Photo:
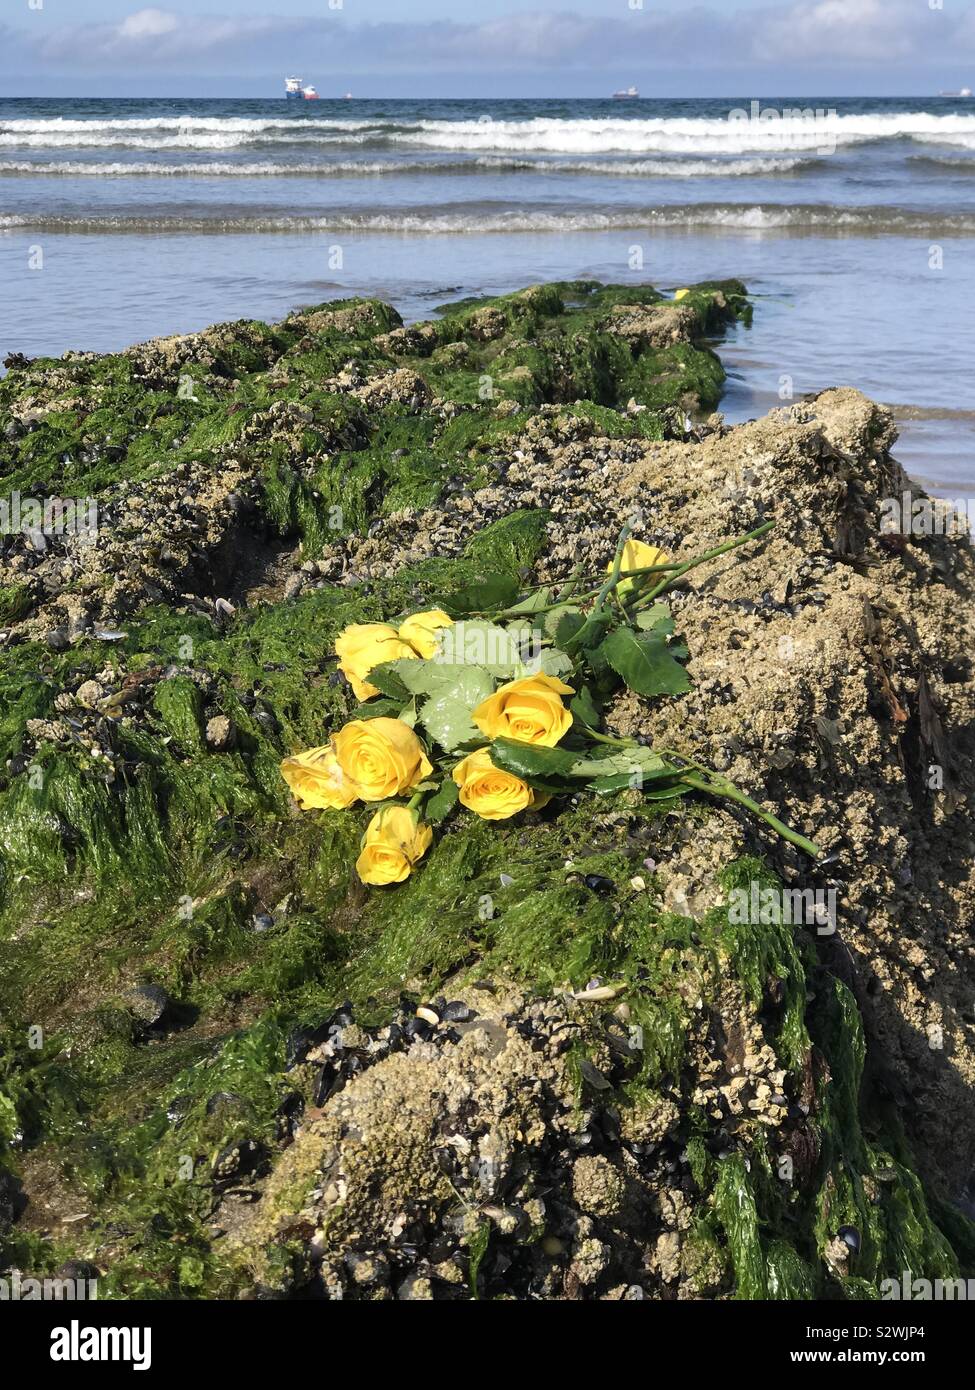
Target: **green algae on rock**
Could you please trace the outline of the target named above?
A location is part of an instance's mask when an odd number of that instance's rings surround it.
[[[0,544],[0,1238],[3,1262],[44,1274],[69,1257],[95,1261],[106,1293],[123,1298],[316,1291],[355,1298],[874,1297],[884,1277],[947,1277],[975,1261],[968,1191],[975,1063],[965,1024],[971,989],[973,686],[968,671],[975,577],[968,541],[934,537],[893,553],[877,541],[879,500],[902,490],[889,414],[853,392],[833,392],[733,431],[714,418],[687,437],[684,410],[714,407],[724,373],[703,339],[750,310],[738,282],[694,287],[677,305],[652,290],[578,282],[450,307],[432,323],[405,327],[388,305],[350,300],[299,312],[274,327],[245,322],[115,353],[13,363],[0,386],[0,469],[3,493],[94,498],[98,538],[5,536]],[[640,509],[647,536],[682,558],[776,518],[766,553],[688,575],[671,599],[688,647],[693,691],[652,708],[629,696],[607,710],[607,726],[715,766],[806,830],[829,827],[840,932],[731,920],[728,894],[742,886],[796,884],[799,863],[723,806],[650,804],[627,790],[502,828],[466,822],[442,835],[423,875],[392,893],[366,893],[350,872],[358,830],[351,815],[298,817],[277,774],[279,759],[351,717],[356,705],[334,666],[334,637],[343,627],[448,601],[454,616],[506,606],[533,583],[565,584],[584,555],[609,563],[621,528]],[[924,774],[949,736],[943,794]],[[147,986],[168,1005],[147,1017],[132,1002]]]

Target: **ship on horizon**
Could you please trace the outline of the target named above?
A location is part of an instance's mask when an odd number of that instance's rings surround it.
[[[638,89],[634,86],[630,86],[629,88],[616,91],[613,95],[613,100],[631,100],[638,99],[640,95]]]
[[[301,77],[287,77],[285,81],[286,95],[287,100],[319,100],[319,94],[313,85],[304,86]]]

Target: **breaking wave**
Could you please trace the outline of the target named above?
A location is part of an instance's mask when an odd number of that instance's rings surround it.
[[[827,113],[813,121],[797,115],[762,120],[709,117],[475,119],[343,119],[305,111],[290,117],[259,118],[179,116],[100,119],[17,119],[0,121],[0,147],[51,149],[119,146],[137,149],[230,149],[248,146],[302,144],[421,148],[441,151],[579,155],[624,154],[735,154],[809,151],[886,140],[942,142],[975,149],[975,115],[934,115],[921,112],[845,115]]]
[[[901,208],[720,204],[680,205],[606,212],[508,208],[481,204],[459,205],[452,211],[432,215],[425,209],[336,211],[327,215],[256,213],[243,209],[210,216],[161,214],[152,216],[17,214],[0,215],[0,230],[27,227],[54,232],[143,233],[290,233],[351,232],[417,235],[455,235],[497,233],[562,233],[636,228],[644,231],[709,229],[719,231],[842,235],[963,236],[975,233],[975,213],[929,214]]]
[[[92,162],[63,160],[52,162],[33,160],[0,161],[0,176],[93,177],[162,177],[241,178],[286,177],[318,178],[422,174],[532,173],[566,175],[578,174],[630,178],[658,178],[759,177],[793,172],[819,162],[800,157],[694,160],[583,161],[546,159],[516,159],[485,156],[460,160],[386,160],[334,161],[317,163],[201,161],[181,164],[115,161]]]

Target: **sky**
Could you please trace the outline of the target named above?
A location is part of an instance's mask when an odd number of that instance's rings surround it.
[[[284,74],[294,71],[328,97],[350,90],[362,97],[602,96],[633,82],[646,96],[757,96],[921,95],[975,85],[975,0],[615,0],[281,0],[169,0],[150,7],[127,0],[0,0],[0,95],[280,95]]]

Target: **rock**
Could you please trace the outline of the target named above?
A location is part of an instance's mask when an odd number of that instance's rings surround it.
[[[672,1284],[679,1278],[681,1271],[680,1246],[680,1238],[676,1233],[670,1232],[661,1235],[656,1242],[655,1251],[656,1260],[660,1275],[665,1284]]]
[[[77,1259],[71,1259],[62,1264],[56,1271],[53,1278],[59,1281],[70,1281],[76,1286],[84,1284],[89,1286],[95,1284],[102,1274],[97,1265],[89,1261]],[[86,1297],[90,1299],[91,1295],[90,1289],[86,1289]]]
[[[209,719],[206,726],[206,743],[213,751],[226,751],[232,748],[236,741],[236,729],[231,720],[226,716],[220,715]]]
[[[608,1266],[610,1259],[610,1248],[596,1238],[586,1238],[579,1243],[573,1252],[570,1270],[570,1274],[584,1287],[595,1285]]]
[[[954,1227],[922,1193],[965,1203],[975,1105],[970,925],[975,909],[973,552],[965,537],[877,536],[881,508],[907,485],[892,455],[893,417],[852,390],[828,391],[742,427],[693,423],[721,391],[717,360],[694,344],[742,310],[730,285],[666,305],[647,286],[606,293],[583,283],[466,305],[410,329],[382,305],[355,302],[296,313],[274,329],[245,322],[136,346],[116,359],[83,354],[18,367],[0,383],[6,449],[26,479],[51,435],[51,465],[119,474],[100,487],[97,543],[47,535],[45,550],[18,535],[0,540],[7,779],[0,791],[6,929],[13,947],[2,1006],[26,1030],[40,981],[26,967],[49,958],[58,992],[46,1004],[79,1062],[80,1099],[72,1162],[98,1137],[93,1118],[140,1097],[136,1134],[211,1164],[217,1200],[187,1260],[155,1259],[191,1200],[149,1155],[124,1211],[110,1184],[91,1183],[93,1210],[71,1238],[177,1297],[184,1264],[253,1297],[469,1299],[572,1300],[760,1297],[781,1272],[830,1298],[862,1293],[863,1270],[948,1268]],[[350,863],[363,813],[277,818],[274,763],[300,736],[323,740],[356,706],[333,662],[332,618],[390,619],[433,599],[419,575],[454,585],[497,570],[558,589],[576,571],[599,575],[634,515],[645,537],[681,559],[773,519],[766,541],[687,575],[670,604],[693,684],[679,699],[606,694],[606,733],[677,749],[725,772],[764,807],[823,840],[827,856],[809,865],[735,810],[691,801],[647,809],[637,790],[494,829],[455,815],[408,887],[366,892]],[[731,886],[761,865],[791,888],[833,892],[833,909],[793,924],[726,922]],[[116,980],[152,964],[200,1004],[199,1026],[169,1040],[179,1009],[146,987],[128,1002],[136,1027],[117,1027]],[[909,1151],[884,1128],[897,1110],[915,1158],[870,1172],[869,1154]],[[244,740],[217,710],[238,698],[261,734]],[[734,1249],[753,1212],[770,1268]],[[455,372],[466,396],[482,374],[494,379],[494,401],[455,401]],[[853,1223],[822,1248],[821,1213]],[[60,1137],[46,1133],[35,1151],[63,1163]],[[861,1143],[857,1097],[879,1128]],[[187,923],[175,911],[188,890],[201,910]],[[193,408],[178,394],[183,371],[192,373]],[[84,944],[54,959],[80,922]],[[477,971],[491,971],[493,988],[472,993]]]
[[[622,1173],[605,1157],[596,1155],[578,1158],[573,1166],[572,1184],[573,1196],[581,1208],[601,1216],[612,1217],[618,1215],[622,1209],[624,1199],[625,1185]]]
[[[401,1301],[429,1301],[433,1299],[432,1287],[429,1278],[417,1274],[413,1274],[404,1279],[399,1285],[396,1292],[397,1299]]]
[[[212,1179],[216,1188],[225,1187],[256,1176],[266,1164],[268,1156],[266,1147],[261,1143],[252,1139],[234,1141],[221,1150],[214,1162],[212,1172]]]
[[[146,1030],[162,1027],[172,1007],[172,1001],[164,989],[156,984],[146,982],[137,985],[127,991],[124,997],[127,1007],[141,1026]]]
[[[105,691],[102,685],[96,680],[85,680],[78,688],[75,693],[75,699],[81,704],[91,708],[95,708],[105,696]]]

